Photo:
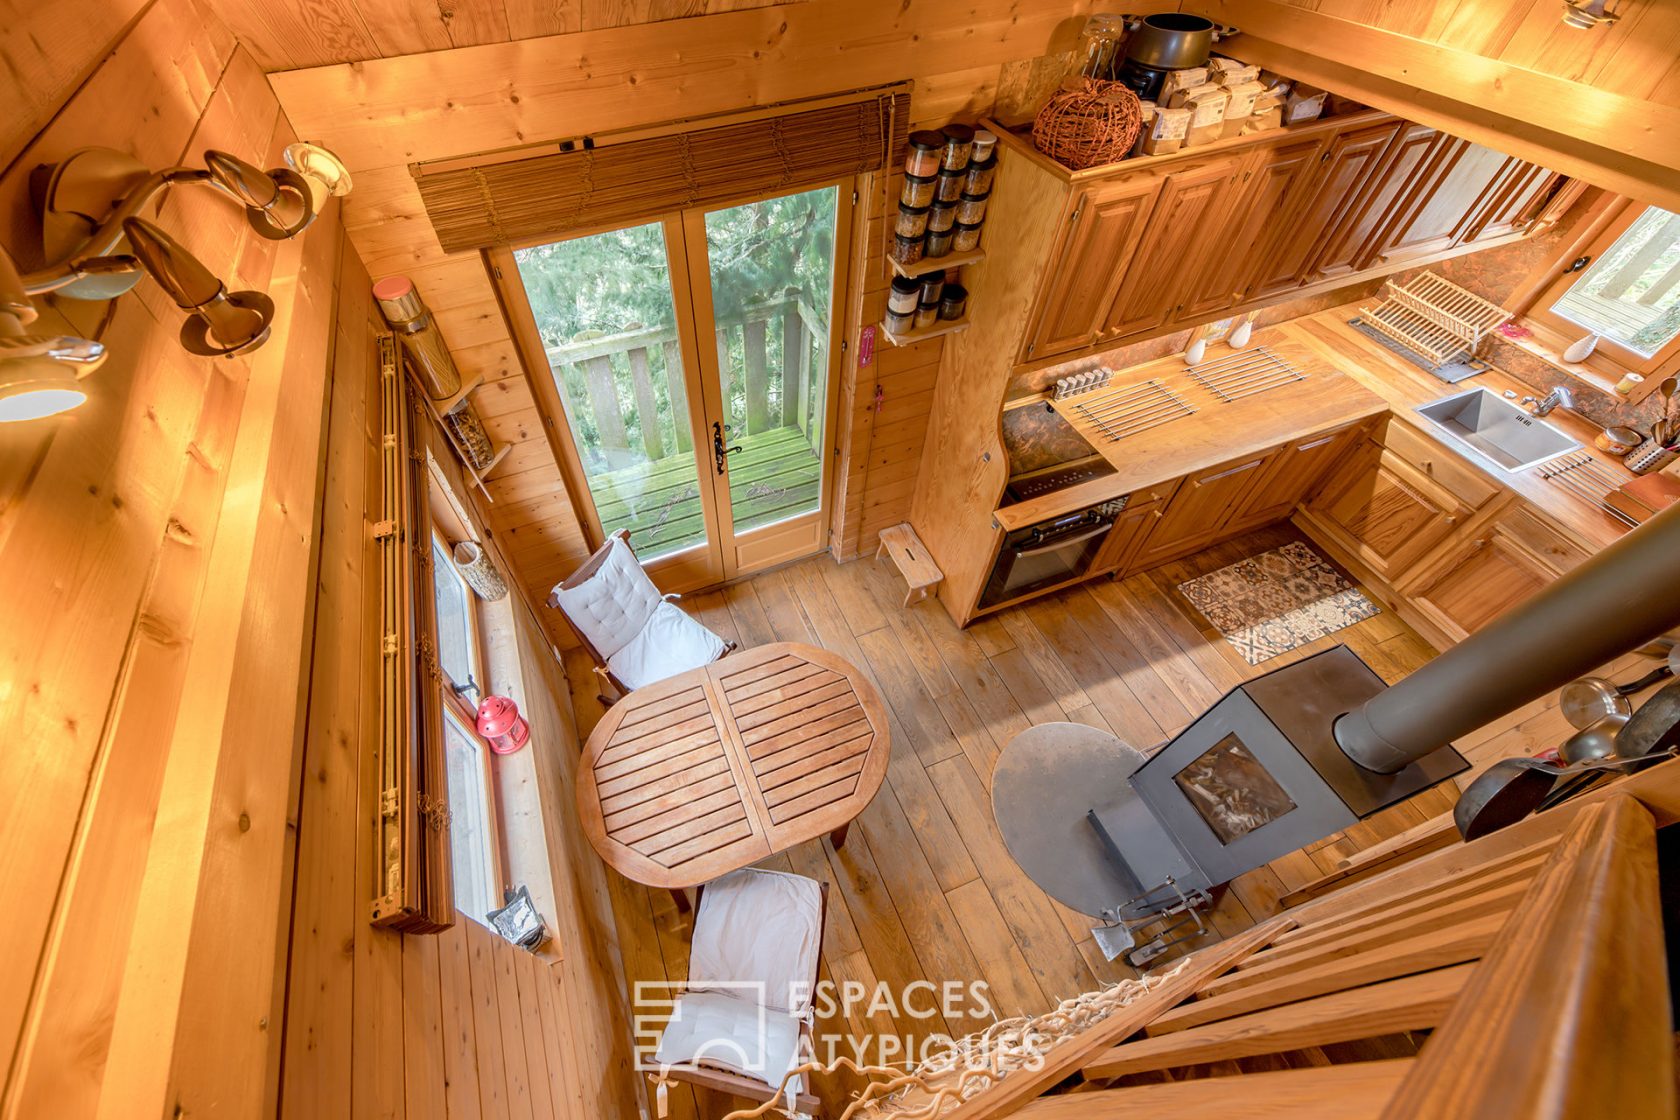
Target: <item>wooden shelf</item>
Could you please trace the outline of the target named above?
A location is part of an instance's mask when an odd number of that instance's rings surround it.
[[[940,321],[934,327],[896,334],[885,327],[884,323],[880,325],[881,334],[895,346],[910,346],[937,337],[967,329],[971,323],[966,315],[958,320]]]
[[[463,382],[458,392],[447,398],[431,402],[433,409],[439,417],[446,415],[453,411],[478,388],[485,382],[483,373],[477,373]]]
[[[894,272],[901,276],[915,278],[935,272],[980,263],[986,256],[984,248],[964,252],[954,252],[938,258],[925,258],[912,264],[901,264],[888,255],[888,260]]]

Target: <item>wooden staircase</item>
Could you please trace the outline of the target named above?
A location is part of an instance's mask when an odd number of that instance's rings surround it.
[[[1272,1116],[1356,1118],[1674,1117],[1674,1054],[1656,854],[1656,829],[1680,816],[1680,762],[1673,762],[1478,841],[1443,848],[1377,877],[1336,891],[1190,957],[1184,969],[1113,1017],[1051,1051],[1043,1070],[1016,1073],[943,1116],[965,1120],[1011,1115],[1038,1120],[1171,1116],[1176,1120]]]

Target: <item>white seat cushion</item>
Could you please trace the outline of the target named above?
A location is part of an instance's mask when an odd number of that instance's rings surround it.
[[[778,1011],[765,1008],[735,994],[716,991],[691,991],[678,998],[653,1057],[659,1065],[697,1064],[721,1068],[755,1079],[775,1089],[790,1069],[799,1064],[800,1018]],[[803,1091],[797,1077],[792,1084],[795,1093]]]
[[[610,539],[607,556],[594,574],[580,586],[569,589],[554,588],[555,602],[571,622],[588,640],[602,658],[610,659],[642,631],[649,619],[662,604],[660,593],[637,561],[632,551],[622,538],[616,536]]]
[[[637,689],[715,660],[725,652],[726,643],[671,602],[659,602],[639,631],[612,654],[607,656],[607,667],[626,689]]]
[[[706,884],[696,918],[690,956],[688,987],[692,990],[736,991],[731,985],[754,981],[763,985],[763,1000],[770,1009],[801,1015],[810,1005],[817,973],[821,937],[822,903],[820,884],[803,876],[748,867]]]

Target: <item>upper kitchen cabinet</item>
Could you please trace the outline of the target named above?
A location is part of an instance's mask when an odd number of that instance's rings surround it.
[[[1521,235],[1561,180],[1540,168],[1375,110],[1361,111],[1082,171],[1070,171],[1033,149],[1029,135],[992,124],[1012,158],[1026,166],[1030,197],[1017,202],[1000,190],[990,202],[990,233],[1044,245],[1045,264],[1038,281],[1023,279],[1031,310],[1014,361],[1037,365],[1104,345],[1161,334],[1306,291],[1320,291]],[[1046,198],[1060,198],[1054,225],[1045,219]]]
[[[1161,187],[1159,177],[1144,175],[1094,185],[1081,192],[1065,222],[1064,240],[1057,254],[1058,266],[1047,276],[1026,350],[1026,357],[1062,353],[1089,345],[1106,319],[1115,295],[1115,287],[1125,275],[1124,262],[1132,260]]]

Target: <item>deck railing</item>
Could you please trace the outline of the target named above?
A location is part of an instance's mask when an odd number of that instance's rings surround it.
[[[585,339],[547,348],[547,356],[585,462],[608,470],[690,452],[693,438],[687,423],[689,404],[676,328],[661,326]],[[813,448],[820,442],[828,332],[817,311],[790,290],[788,298],[751,307],[744,315],[717,321],[716,341],[733,438],[779,428],[798,428]]]

